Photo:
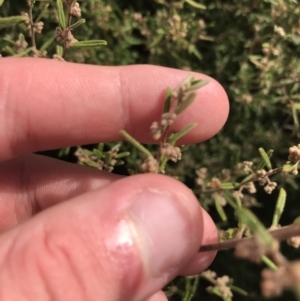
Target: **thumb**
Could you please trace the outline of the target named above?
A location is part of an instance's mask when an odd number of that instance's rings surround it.
[[[0,300],[50,300],[79,301],[96,300],[117,301],[121,300],[140,301],[154,294],[179,273],[191,260],[199,248],[203,233],[203,224],[202,211],[191,191],[179,182],[164,176],[147,174],[129,177],[117,181],[99,190],[85,194],[55,206],[42,212],[26,222],[0,236],[0,283],[1,287]]]

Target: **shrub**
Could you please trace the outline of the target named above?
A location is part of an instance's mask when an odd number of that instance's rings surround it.
[[[223,85],[229,96],[231,111],[228,121],[220,133],[205,143],[191,146],[184,152],[183,159],[175,164],[166,165],[166,173],[176,176],[194,190],[203,206],[211,213],[220,229],[227,230],[224,234],[231,236],[241,229],[235,221],[232,208],[227,204],[232,200],[238,204],[250,206],[260,219],[261,223],[267,227],[274,223],[274,211],[276,199],[282,203],[287,191],[287,201],[280,223],[288,224],[300,214],[297,202],[299,185],[292,173],[296,174],[299,159],[295,158],[300,130],[298,112],[300,108],[299,80],[300,62],[298,56],[300,41],[300,7],[297,0],[214,1],[202,0],[198,2],[190,0],[176,1],[166,0],[146,1],[134,0],[129,2],[117,0],[106,1],[96,0],[82,1],[79,6],[74,7],[72,18],[67,16],[67,22],[73,31],[67,31],[62,21],[64,14],[56,3],[60,3],[65,11],[67,6],[73,7],[73,1],[23,1],[15,2],[2,0],[0,26],[0,53],[4,56],[31,56],[46,57],[91,64],[110,65],[120,65],[141,63],[154,64],[202,72],[214,77]],[[231,290],[237,292],[237,299],[244,299],[245,292],[237,287],[242,287],[254,300],[262,300],[259,291],[259,271],[263,268],[241,260],[237,266],[232,251],[220,252],[211,268],[219,275],[228,274],[235,282],[236,288],[230,284]],[[199,277],[191,278],[177,278],[166,290],[172,300],[189,300],[194,296],[202,295],[202,281],[198,284]],[[217,278],[213,273],[205,272],[201,277],[210,281],[213,286],[207,290],[225,300],[231,300],[230,294],[224,292],[224,287],[228,288],[229,278]],[[128,150],[131,154],[126,160],[126,168],[142,163],[137,151],[131,146],[123,145],[125,155]],[[118,147],[100,144],[96,148],[103,154],[97,160],[108,160]],[[88,164],[95,166],[95,153],[79,148],[76,153],[80,160],[84,154],[89,157]],[[63,160],[74,160],[73,148],[59,151]],[[252,180],[261,181],[264,166],[270,175],[275,170],[272,180],[263,180],[257,186]],[[296,258],[296,253],[284,245],[288,258]],[[264,273],[264,277],[274,278],[270,271]],[[105,164],[100,167],[111,170],[113,166]],[[288,155],[293,164],[287,166]],[[282,172],[275,168],[283,168],[287,172]],[[97,47],[103,45],[107,42],[108,47]],[[233,190],[241,193],[232,195]],[[271,157],[273,167],[269,166]]]

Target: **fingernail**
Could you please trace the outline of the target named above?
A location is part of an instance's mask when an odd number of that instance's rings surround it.
[[[184,204],[184,200],[181,195],[179,199],[176,195],[169,192],[149,190],[138,194],[133,201],[129,210],[132,221],[134,222],[137,233],[138,243],[142,256],[152,276],[154,277],[177,267],[184,261],[189,253],[190,242],[193,238],[194,231],[193,230],[191,215]]]

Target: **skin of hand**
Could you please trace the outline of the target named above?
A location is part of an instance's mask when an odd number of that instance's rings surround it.
[[[149,129],[152,122],[160,118],[166,86],[177,87],[191,72],[147,65],[141,66],[103,67],[60,62],[52,60],[25,58],[0,58],[0,135],[1,139],[0,158],[0,300],[13,301],[31,300],[86,301],[95,300],[118,301],[163,301],[168,300],[160,289],[176,276],[199,273],[211,263],[216,253],[197,253],[201,244],[217,241],[217,231],[209,215],[201,208],[192,192],[181,183],[169,177],[149,174],[124,177],[29,153],[68,146],[122,140],[119,130],[124,129],[141,142],[152,143]],[[180,141],[184,144],[196,143],[208,139],[221,129],[228,115],[228,100],[223,88],[214,80],[204,75],[194,73],[195,78],[209,78],[209,83],[198,91],[196,100],[171,127],[173,131],[179,130],[190,122],[197,122],[198,126]]]

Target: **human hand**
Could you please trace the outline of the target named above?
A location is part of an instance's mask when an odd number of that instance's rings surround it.
[[[197,253],[201,244],[212,242],[217,239],[216,229],[210,217],[201,208],[192,192],[181,183],[167,176],[147,174],[124,177],[28,153],[32,152],[69,146],[118,140],[123,139],[118,132],[123,128],[141,142],[152,142],[149,129],[152,121],[159,119],[166,86],[176,87],[190,72],[152,66],[104,67],[65,63],[52,60],[1,58],[0,63],[0,114],[1,118],[0,181],[0,300],[29,300],[34,301],[53,300],[158,301],[167,300],[160,289],[178,274],[191,274],[200,272],[210,264],[214,257],[213,253]],[[214,135],[223,126],[228,114],[228,103],[226,94],[219,84],[210,78],[210,82],[197,93],[197,99],[174,124],[171,129],[179,130],[190,122],[198,122],[198,126],[181,140],[185,144],[200,142]],[[202,75],[195,74],[195,78],[206,78]]]

